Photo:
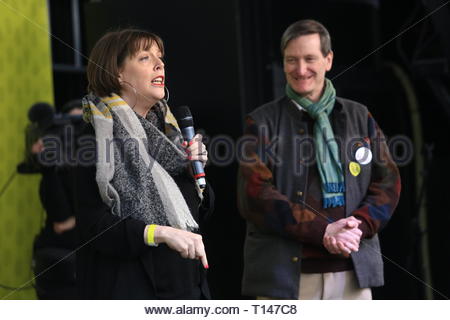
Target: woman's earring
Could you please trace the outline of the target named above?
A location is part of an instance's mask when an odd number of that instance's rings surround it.
[[[167,87],[168,86],[164,86],[165,93],[166,93],[163,99],[165,99],[166,103],[169,101],[170,95],[169,91]]]
[[[131,110],[132,108],[133,110],[136,105],[138,97],[137,96],[137,91],[135,87],[128,82],[123,80],[120,80],[120,84],[126,84],[132,88],[135,95],[135,101],[132,107],[131,106]]]

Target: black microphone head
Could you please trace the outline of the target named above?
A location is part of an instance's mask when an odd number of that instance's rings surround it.
[[[174,110],[174,114],[178,123],[180,127],[180,128],[193,127],[194,125],[193,119],[192,115],[188,106],[180,106]]]
[[[52,119],[54,115],[54,111],[52,107],[52,106],[47,103],[39,102],[40,103],[36,103],[31,106],[28,112],[28,117],[31,122],[36,122],[40,124],[48,122]]]

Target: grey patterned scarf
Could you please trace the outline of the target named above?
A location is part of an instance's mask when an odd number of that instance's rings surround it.
[[[101,99],[90,93],[83,99],[84,119],[92,123],[95,130],[97,149],[96,179],[102,199],[112,210],[113,214],[123,217],[129,216],[143,221],[148,224],[168,225],[185,230],[194,230],[199,227],[192,216],[184,198],[170,174],[177,174],[186,168],[186,153],[175,144],[181,141],[175,120],[168,107],[162,102],[158,102],[165,112],[166,128],[170,127],[172,141],[146,119],[140,119],[121,97],[115,94]]]

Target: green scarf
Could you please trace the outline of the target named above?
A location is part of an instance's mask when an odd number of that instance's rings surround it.
[[[334,138],[333,130],[328,117],[334,107],[336,95],[334,87],[332,83],[329,79],[325,79],[325,89],[323,94],[319,101],[315,103],[308,99],[299,95],[287,84],[286,87],[286,95],[304,108],[315,121],[313,132],[317,165],[321,179],[322,184],[323,204],[323,208],[343,206],[345,203],[344,194],[345,188],[343,171],[338,146]]]

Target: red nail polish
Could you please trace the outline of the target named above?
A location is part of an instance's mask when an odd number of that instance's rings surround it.
[[[209,269],[209,265],[207,265],[206,264],[205,269]]]

